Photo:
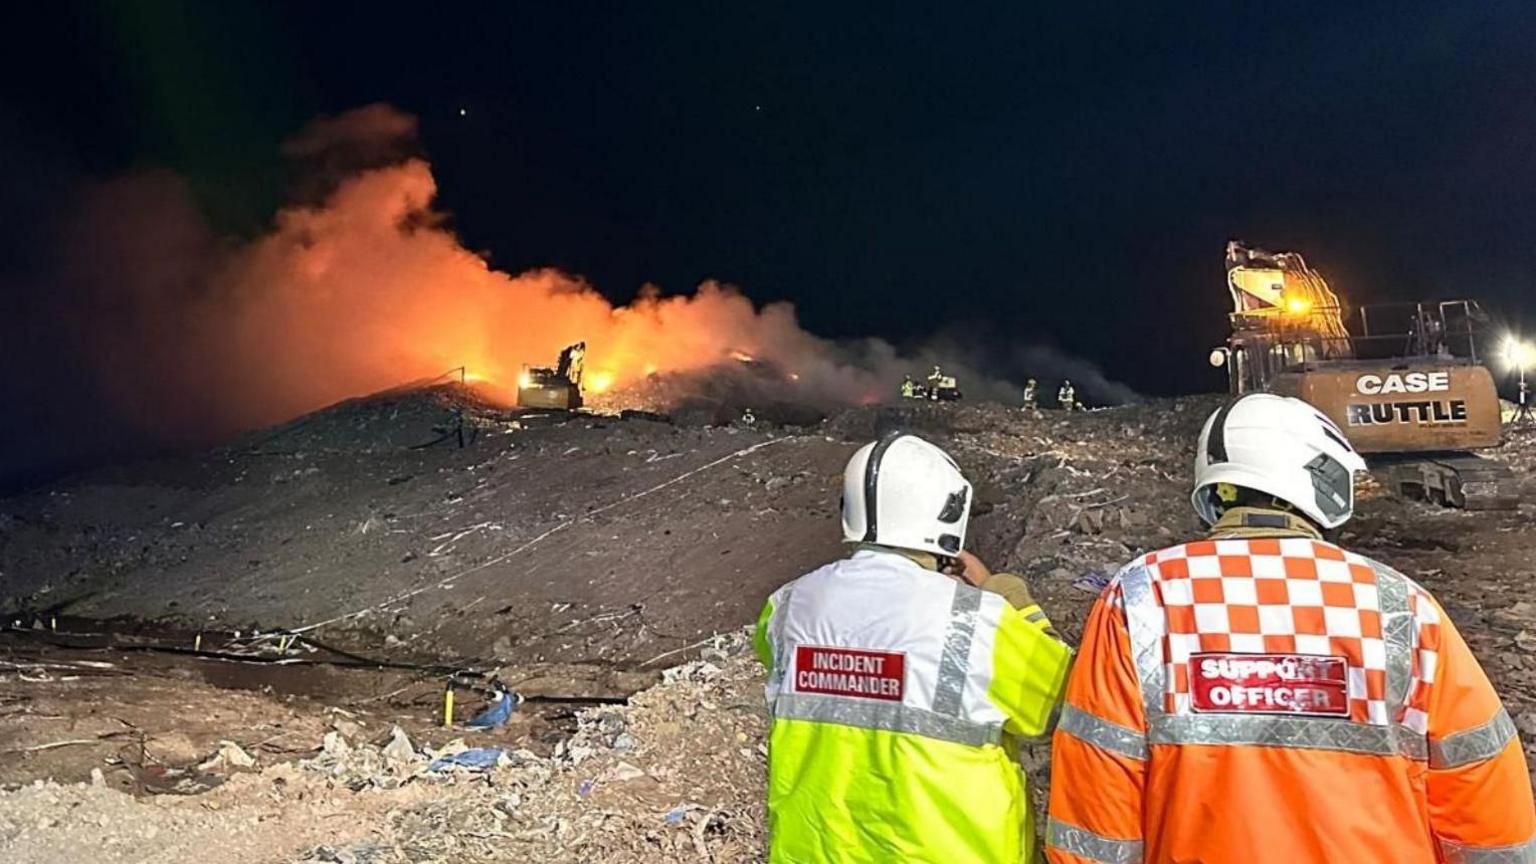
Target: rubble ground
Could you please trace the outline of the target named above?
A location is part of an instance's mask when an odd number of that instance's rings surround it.
[[[220,451],[88,475],[0,502],[0,570],[16,630],[0,638],[0,854],[12,861],[185,861],[320,862],[761,860],[765,720],[759,670],[742,631],[773,587],[840,553],[835,519],[842,462],[858,443],[897,426],[924,434],[951,451],[977,487],[970,546],[995,567],[1023,574],[1068,640],[1075,640],[1100,585],[1127,559],[1196,534],[1186,501],[1192,440],[1217,397],[1170,400],[1104,411],[1030,414],[990,404],[907,405],[851,409],[812,426],[690,427],[645,418],[515,417],[435,391],[358,401]],[[1530,746],[1536,738],[1536,565],[1527,545],[1536,508],[1472,514],[1399,499],[1368,483],[1341,543],[1394,566],[1434,591],[1482,661]],[[127,651],[125,642],[55,645],[53,616],[110,630],[156,625],[182,642],[205,630],[231,649],[272,658],[275,640],[300,630],[294,658],[332,657],[302,639],[409,668],[263,667],[232,674],[236,661]],[[457,718],[481,708],[491,679],[534,697],[492,733],[440,728],[444,668],[466,671]],[[1527,502],[1536,501],[1536,434],[1515,431],[1492,457],[1511,465]],[[469,447],[415,449],[456,403],[479,431]],[[435,758],[487,745],[488,770],[432,770]],[[1037,746],[1023,754],[1040,794],[1049,784],[1048,752]]]
[[[761,675],[744,631],[712,639],[701,659],[667,670],[661,684],[637,693],[626,705],[587,708],[578,714],[572,732],[545,756],[507,742],[507,735],[429,728],[414,736],[397,727],[314,711],[290,731],[315,736],[305,757],[225,747],[203,765],[218,782],[197,793],[133,794],[110,786],[99,771],[88,781],[66,785],[41,778],[0,794],[0,848],[7,861],[204,862],[215,849],[219,860],[250,862],[321,862],[678,861],[747,862],[761,859],[765,757]],[[433,757],[490,742],[505,748],[495,767],[483,772],[432,769]]]

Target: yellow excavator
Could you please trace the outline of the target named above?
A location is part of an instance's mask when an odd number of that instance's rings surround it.
[[[1232,241],[1226,253],[1227,286],[1233,303],[1228,344],[1211,352],[1211,365],[1226,368],[1232,393],[1273,392],[1302,398],[1330,417],[1348,436],[1380,479],[1404,494],[1467,509],[1509,509],[1518,505],[1513,474],[1503,464],[1478,457],[1469,451],[1497,446],[1501,439],[1501,405],[1492,375],[1480,351],[1483,326],[1488,320],[1473,300],[1452,300],[1367,306],[1350,313],[1323,277],[1296,252],[1269,252]]]
[[[566,410],[575,410],[583,406],[582,382],[586,345],[584,341],[566,347],[561,353],[555,367],[534,367],[525,365],[519,378],[517,394],[517,405],[521,407]]]

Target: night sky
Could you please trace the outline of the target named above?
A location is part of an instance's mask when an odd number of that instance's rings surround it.
[[[1511,325],[1536,321],[1536,7],[1529,4],[1165,3],[1074,8],[1014,3],[953,9],[931,4],[589,4],[396,4],[130,2],[15,5],[0,15],[0,284],[47,284],[50,262],[37,253],[80,182],[156,166],[185,176],[220,232],[244,237],[262,230],[287,190],[279,144],[313,117],[383,100],[415,115],[455,229],[502,270],[552,265],[583,275],[618,302],[649,282],[683,293],[707,277],[735,283],[757,301],[793,300],[807,329],[831,337],[877,336],[909,344],[941,331],[989,346],[1049,343],[1147,394],[1222,388],[1204,355],[1225,337],[1224,243],[1230,238],[1303,251],[1351,301],[1473,296]]]

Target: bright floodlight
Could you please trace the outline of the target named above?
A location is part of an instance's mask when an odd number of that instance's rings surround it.
[[[1536,369],[1536,344],[1520,339],[1513,335],[1506,337],[1501,350],[1502,359],[1512,369],[1521,370]]]
[[[1304,314],[1310,311],[1312,307],[1312,302],[1308,299],[1304,297],[1292,297],[1286,301],[1286,308],[1290,313],[1299,315]]]

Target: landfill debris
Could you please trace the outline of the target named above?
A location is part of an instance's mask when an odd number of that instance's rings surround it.
[[[392,728],[390,740],[382,747],[367,743],[350,744],[340,731],[331,730],[324,736],[319,754],[299,762],[303,768],[323,774],[354,792],[369,788],[393,789],[405,784],[425,770],[427,758],[416,751],[399,726]]]
[[[466,728],[482,730],[492,730],[502,728],[507,723],[521,701],[521,695],[508,691],[498,691],[491,706],[464,724]]]
[[[346,848],[323,846],[316,847],[308,856],[294,864],[383,864],[393,858],[393,851],[390,847],[370,842],[364,842]]]
[[[506,752],[500,748],[492,747],[468,749],[435,758],[429,763],[428,770],[436,772],[460,768],[475,771],[486,771],[506,761],[510,765]]]
[[[647,776],[645,771],[627,762],[620,762],[603,775],[606,779],[616,782],[626,782]]]
[[[60,747],[51,757],[77,753],[103,769],[101,786],[0,788],[0,844],[8,861],[203,864],[214,849],[218,860],[379,864],[574,862],[746,864],[763,860],[767,721],[760,670],[742,625],[757,611],[684,604],[661,583],[642,614],[603,620],[614,598],[562,593],[558,602],[515,607],[491,587],[497,572],[441,596],[468,614],[435,620],[424,603],[358,620],[406,636],[412,652],[440,651],[436,634],[473,626],[498,659],[549,658],[645,671],[635,688],[589,679],[590,689],[505,667],[499,674],[526,693],[632,694],[626,703],[571,710],[524,702],[515,729],[502,733],[442,732],[431,696],[369,702],[369,710],[318,720],[300,735],[257,746],[295,727],[240,731],[257,769],[210,775],[153,764],[194,765],[230,730],[172,744],[151,730],[144,769],[134,767],[139,747]],[[1102,575],[1154,549],[1198,535],[1201,526],[1186,506],[1192,442],[1216,398],[1036,420],[1013,411],[1004,420],[984,406],[917,406],[897,419],[948,447],[975,483],[977,504],[969,532],[979,553],[992,567],[1022,575],[1066,639],[1076,641]],[[1434,591],[1490,673],[1532,756],[1536,756],[1536,660],[1520,647],[1536,635],[1536,605],[1527,598],[1536,572],[1527,548],[1532,506],[1507,517],[1449,511],[1397,500],[1365,483],[1361,517],[1340,535],[1341,542],[1398,568]],[[848,413],[765,458],[726,463],[743,473],[713,469],[667,488],[668,502],[733,500],[729,516],[761,535],[822,538],[836,507],[835,480],[852,442],[873,437],[888,408]],[[418,510],[399,497],[380,504],[369,544],[401,543],[377,560],[399,560],[423,519],[444,518],[444,531],[498,517],[512,529],[516,515],[491,506],[502,499],[552,522],[519,525],[532,538],[594,501],[621,501],[579,485],[562,500],[529,501],[475,485],[492,473],[440,470],[414,463],[379,467],[367,486],[397,496],[419,491]],[[736,445],[709,440],[727,433],[665,430],[664,443],[614,421],[603,434],[528,430],[494,464],[557,467],[562,490],[578,466],[633,480],[630,493],[676,477]],[[647,520],[657,508],[624,505],[540,541],[516,565],[541,572],[574,549],[639,554],[634,532],[676,527]],[[472,749],[444,734],[503,745],[508,755],[486,770],[428,770],[434,760]],[[265,587],[288,559],[214,523],[204,538],[222,530]],[[194,557],[186,569],[219,573],[218,594],[195,580],[176,589],[223,599],[229,581],[230,610],[203,600],[209,615],[248,614],[252,598],[235,596],[232,578]],[[1536,491],[1536,437],[1512,437],[1497,453]],[[38,528],[0,516],[0,526],[14,538],[11,556],[59,545]],[[471,566],[509,548],[466,536],[460,565]],[[808,479],[766,494],[764,483],[811,459],[818,460]],[[771,514],[796,508],[810,514],[816,534],[792,534]],[[743,606],[765,596],[763,578],[756,563],[740,572]],[[1046,780],[1047,748],[1026,745],[1020,757],[1034,776]],[[316,516],[315,540],[302,531],[282,551],[336,543]],[[743,534],[721,535],[727,569],[744,554]],[[142,781],[146,792],[202,790],[189,796],[135,798],[119,791]],[[456,490],[484,514],[454,513],[445,492]],[[555,466],[566,439],[586,445],[580,455]],[[187,554],[183,547],[154,545],[155,561]],[[562,717],[554,727],[531,724],[544,711]],[[317,637],[344,646],[345,626]],[[317,746],[295,765],[279,754]],[[708,513],[667,511],[667,519],[703,519]],[[689,626],[655,634],[686,612]],[[385,479],[405,472],[415,478],[392,488]],[[544,627],[544,642],[531,638],[529,627]],[[13,675],[0,702],[14,696]],[[319,434],[312,423],[293,434]]]
[[[246,769],[255,767],[256,760],[235,742],[227,740],[221,740],[217,751],[212,757],[197,766],[198,770],[209,771],[220,767]]]
[[[397,766],[410,764],[420,758],[407,735],[397,724],[392,728],[390,741],[382,749],[382,753],[389,764]]]
[[[1111,578],[1101,572],[1094,571],[1084,575],[1072,583],[1072,587],[1084,591],[1095,594],[1101,593],[1110,584]]]

